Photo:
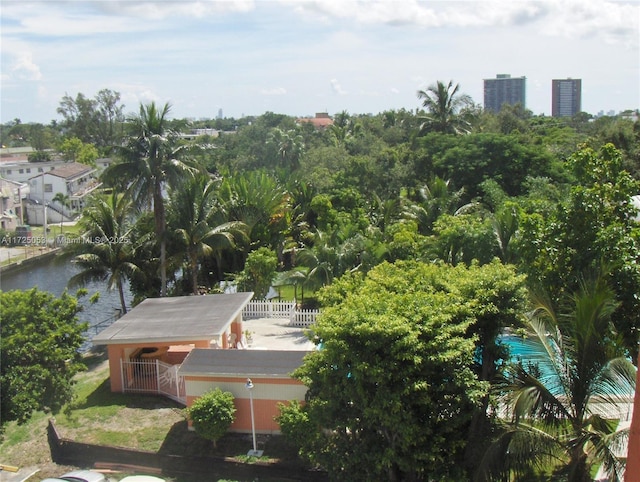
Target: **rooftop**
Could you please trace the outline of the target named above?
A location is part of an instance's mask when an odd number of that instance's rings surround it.
[[[92,342],[97,345],[140,343],[184,342],[200,339],[214,339],[224,334],[228,328],[254,294],[250,293],[218,294],[199,296],[167,297],[163,298],[149,298],[145,300],[128,313],[93,338]]]
[[[55,169],[46,173],[47,174],[55,176],[66,179],[72,178],[92,172],[94,169],[93,167],[88,165],[75,162],[60,165],[55,167]]]
[[[255,377],[265,376],[272,377],[290,377],[291,372],[301,366],[303,358],[308,352],[304,351],[278,350],[235,350],[193,349],[180,367],[180,375],[197,376],[218,375],[236,377],[240,374],[244,376]]]

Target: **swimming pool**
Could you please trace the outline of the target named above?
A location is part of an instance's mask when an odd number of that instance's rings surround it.
[[[499,342],[507,346],[510,353],[510,361],[514,363],[521,362],[526,368],[530,365],[537,365],[540,371],[540,377],[553,376],[554,372],[553,368],[539,340],[532,337],[526,337],[510,334],[506,334],[499,337]]]
[[[539,340],[533,337],[524,337],[512,334],[504,334],[499,337],[499,341],[503,344],[507,345],[510,351],[510,361],[513,363],[521,362],[525,369],[543,383],[550,389],[552,393],[560,393],[561,391],[557,372],[543,348]],[[634,392],[632,387],[620,387],[617,395],[625,397],[633,397]]]

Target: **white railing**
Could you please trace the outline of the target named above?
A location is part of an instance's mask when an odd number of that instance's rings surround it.
[[[121,372],[123,384],[123,392],[128,393],[149,393],[160,394],[186,405],[186,393],[184,379],[178,375],[178,365],[173,365],[167,364],[158,360],[133,359],[128,361],[121,360]]]
[[[243,311],[243,316],[245,319],[268,318],[282,318],[289,319],[290,325],[298,327],[307,327],[315,323],[317,315],[321,312],[318,310],[297,310],[295,302],[261,301],[256,301],[252,300],[246,306]]]

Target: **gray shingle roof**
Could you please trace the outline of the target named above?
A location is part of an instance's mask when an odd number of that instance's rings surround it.
[[[302,365],[303,358],[309,351],[275,350],[193,349],[182,364],[179,370],[181,376],[240,376],[257,377],[262,376],[288,378],[293,371]]]
[[[138,343],[182,342],[196,340],[213,339],[223,334],[253,296],[253,293],[219,294],[210,295],[156,298],[148,298],[110,326],[95,336],[92,341],[95,345]]]

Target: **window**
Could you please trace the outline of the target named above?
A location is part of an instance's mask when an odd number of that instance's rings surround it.
[[[38,168],[38,172],[40,173],[43,172],[43,168]]]
[[[50,184],[45,183],[44,188],[44,192],[49,193],[53,192],[53,188],[52,184],[48,183]]]
[[[19,174],[23,174],[24,173],[24,169],[19,169]]]
[[[7,175],[11,175],[12,173],[12,169],[11,171],[10,169],[6,171]]]
[[[27,168],[26,171],[26,173],[31,173],[31,169],[29,168]]]

